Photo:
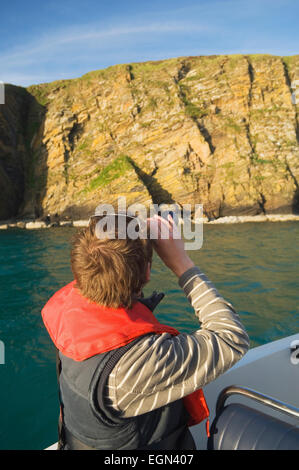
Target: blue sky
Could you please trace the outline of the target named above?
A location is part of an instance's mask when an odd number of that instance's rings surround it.
[[[61,79],[78,77],[89,71],[108,67],[115,64],[158,60],[182,56],[245,53],[267,53],[277,55],[291,55],[299,53],[299,0],[152,0],[148,1],[122,0],[43,0],[12,0],[1,3],[0,54],[0,81],[24,86]]]

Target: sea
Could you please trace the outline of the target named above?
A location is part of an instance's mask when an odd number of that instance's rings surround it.
[[[0,353],[0,432],[0,449],[43,449],[57,441],[58,400],[54,350],[41,318],[41,309],[53,293],[73,279],[70,267],[70,256],[71,238],[77,229],[70,227],[37,230],[11,229],[0,231]],[[264,222],[223,225],[204,225],[202,247],[198,250],[190,250],[189,255],[215,285],[222,296],[232,303],[249,335],[252,348],[297,333],[299,329],[298,249],[299,231],[299,222]],[[166,294],[156,311],[158,319],[173,326],[182,332],[189,333],[199,328],[199,323],[175,276],[163,264],[156,254],[153,261],[151,282],[143,289],[146,296],[155,290]]]

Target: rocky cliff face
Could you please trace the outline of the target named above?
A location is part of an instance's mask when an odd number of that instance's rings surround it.
[[[31,86],[26,90],[16,87],[9,87],[6,94],[6,104],[0,106],[0,176],[1,192],[0,217],[17,216],[40,216],[46,213],[57,213],[74,217],[85,216],[102,202],[114,203],[119,195],[127,196],[127,203],[140,202],[148,204],[152,202],[203,203],[208,218],[234,214],[299,212],[299,118],[298,114],[299,92],[296,106],[291,99],[291,85],[299,76],[299,56],[281,57],[266,55],[210,56],[181,58],[162,61],[113,66],[105,70],[92,72],[78,79]]]
[[[6,218],[16,214],[22,202],[24,191],[24,168],[26,157],[26,153],[25,130],[29,96],[25,89],[8,85],[6,87],[6,105],[0,105],[0,218]]]

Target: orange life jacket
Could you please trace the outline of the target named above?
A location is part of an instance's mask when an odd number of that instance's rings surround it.
[[[113,308],[102,306],[85,298],[75,287],[75,281],[72,281],[58,291],[51,297],[42,310],[43,321],[54,344],[64,355],[76,361],[82,361],[95,355],[116,349],[129,343],[140,336],[150,333],[160,334],[166,332],[172,335],[180,334],[175,328],[162,324],[158,321],[150,309],[137,300],[131,309],[125,308]],[[189,426],[195,425],[209,417],[209,410],[202,390],[200,389],[183,398],[184,405],[190,415]],[[207,419],[207,434],[209,435],[208,427],[209,422]]]

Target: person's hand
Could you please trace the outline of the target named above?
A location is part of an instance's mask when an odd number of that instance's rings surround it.
[[[175,274],[179,277],[188,269],[194,266],[194,264],[187,254],[184,248],[184,241],[181,239],[179,230],[170,214],[167,220],[160,216],[154,214],[154,217],[147,219],[147,225],[152,237],[152,242],[155,250],[166,266]]]

